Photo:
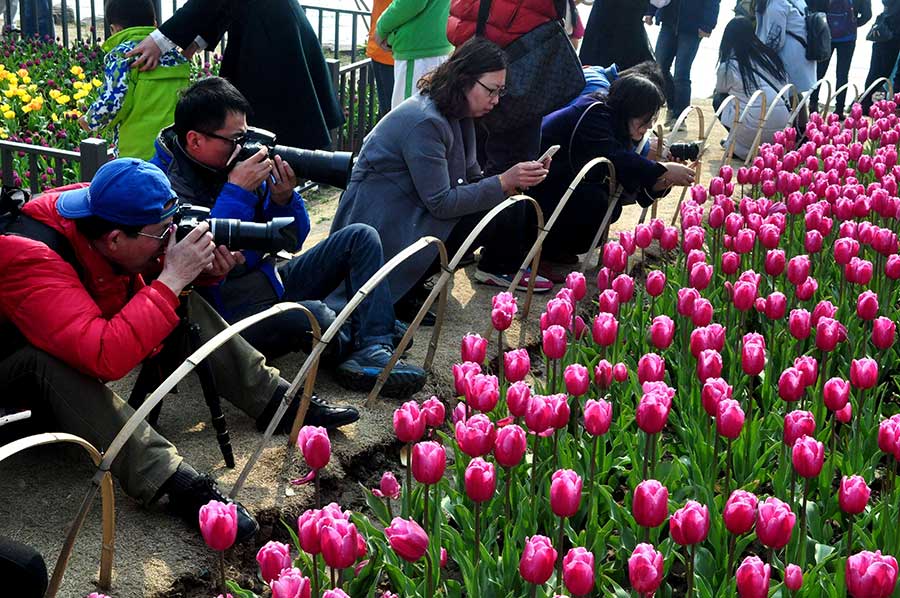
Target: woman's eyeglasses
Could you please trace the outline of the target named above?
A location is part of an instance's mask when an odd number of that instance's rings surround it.
[[[477,83],[486,90],[488,91],[490,97],[495,98],[501,97],[505,96],[507,92],[507,88],[504,86],[493,88],[486,85],[479,80],[476,79],[476,83]]]

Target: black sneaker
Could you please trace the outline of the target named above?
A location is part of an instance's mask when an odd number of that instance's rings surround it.
[[[222,494],[219,490],[216,482],[207,474],[199,474],[190,467],[179,466],[178,470],[167,483],[167,492],[169,499],[169,509],[193,526],[199,527],[199,509],[213,500],[229,504],[235,502]],[[242,504],[236,503],[237,510],[237,533],[235,543],[242,543],[253,539],[259,529],[258,523]]]
[[[356,391],[368,391],[373,388],[379,375],[393,355],[393,348],[389,345],[373,345],[360,349],[355,352],[335,370],[335,375],[339,384],[346,388]],[[384,396],[395,398],[406,398],[418,391],[424,386],[426,379],[426,373],[422,368],[407,364],[400,359],[391,371],[381,391]]]
[[[313,394],[303,424],[323,427],[327,429],[333,429],[357,421],[359,417],[358,409],[350,406],[331,406],[320,400],[317,395]],[[283,399],[286,392],[290,385],[286,380],[282,379],[264,411],[256,420],[256,426],[259,431],[265,431]],[[299,407],[302,392],[302,388],[289,406],[275,430],[276,434],[289,434]]]

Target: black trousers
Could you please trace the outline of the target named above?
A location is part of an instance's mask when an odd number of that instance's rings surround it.
[[[856,44],[856,40],[851,40],[842,42],[833,42],[831,53],[828,60],[817,63],[817,79],[821,79],[825,76],[831,60],[831,55],[837,54],[836,71],[836,89],[841,87],[847,84],[848,80],[849,71]],[[838,115],[843,116],[845,109],[846,89],[837,95],[835,107],[835,111]],[[819,91],[817,87],[812,96],[810,103],[811,111],[817,111],[818,107]]]
[[[48,582],[48,575],[43,556],[31,547],[11,539],[0,536],[0,579],[4,580],[4,594],[18,598],[42,598],[47,588]]]
[[[873,43],[869,71],[866,80],[865,87],[867,88],[877,79],[883,77],[890,77],[898,58],[900,54],[900,39],[894,39],[884,42]],[[872,104],[871,93],[863,97],[861,101],[865,114]],[[900,83],[900,78],[895,76],[893,83],[895,91]]]

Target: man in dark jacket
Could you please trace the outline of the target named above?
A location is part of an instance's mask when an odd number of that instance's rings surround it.
[[[900,54],[900,0],[883,0],[884,10],[877,18],[868,37],[873,42],[869,69],[865,84],[866,89],[879,78],[891,76]],[[873,102],[871,92],[860,100],[865,113],[867,114]],[[900,74],[894,74],[893,87],[896,92],[900,88]],[[877,32],[877,36],[872,35]]]
[[[211,209],[211,217],[263,222],[275,217],[294,217],[298,252],[311,228],[303,199],[293,190],[297,182],[291,167],[278,156],[270,161],[264,149],[243,161],[232,163],[247,129],[248,102],[226,79],[214,77],[198,81],[184,92],[175,109],[175,124],[161,132],[153,162],[164,170],[181,198]],[[261,311],[280,301],[301,301],[311,306],[324,325],[329,325],[335,316],[321,301],[340,288],[351,298],[385,262],[379,234],[370,226],[359,224],[343,228],[302,254],[276,267],[274,256],[263,252],[243,251],[247,263],[235,269],[221,284],[208,290],[207,296],[227,321],[233,321]],[[397,327],[389,287],[384,282],[373,289],[352,316],[347,353],[334,356],[340,363],[335,370],[339,382],[353,390],[370,390],[393,355]],[[299,312],[288,312],[247,330],[244,336],[258,349],[271,357],[300,349],[309,344],[310,327],[306,317]],[[393,368],[382,390],[386,396],[408,396],[425,385],[425,371],[401,361]]]
[[[691,103],[691,67],[702,39],[708,37],[717,23],[720,0],[672,0],[669,4],[657,10],[651,5],[645,18],[646,24],[652,24],[654,16],[661,27],[655,50],[656,58],[664,72],[670,72],[674,63],[673,82],[666,87],[666,98],[668,109],[667,126],[671,127],[682,111]]]

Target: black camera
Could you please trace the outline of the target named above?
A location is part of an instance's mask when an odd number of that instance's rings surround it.
[[[331,152],[320,150],[309,150],[284,146],[276,144],[276,135],[270,131],[250,126],[242,138],[238,140],[242,147],[234,162],[243,161],[253,156],[263,147],[267,147],[269,157],[279,156],[289,164],[298,178],[312,181],[343,189],[347,186],[353,164],[353,157],[351,152]]]
[[[273,253],[282,250],[295,251],[298,244],[294,217],[279,217],[264,223],[249,222],[228,218],[209,218],[210,209],[190,204],[181,204],[175,214],[174,221],[177,225],[176,239],[180,241],[192,230],[202,222],[207,221],[216,245],[224,245],[232,251],[246,249]]]
[[[669,149],[670,156],[674,159],[689,162],[693,162],[698,159],[700,151],[700,142],[678,142],[671,145]]]

